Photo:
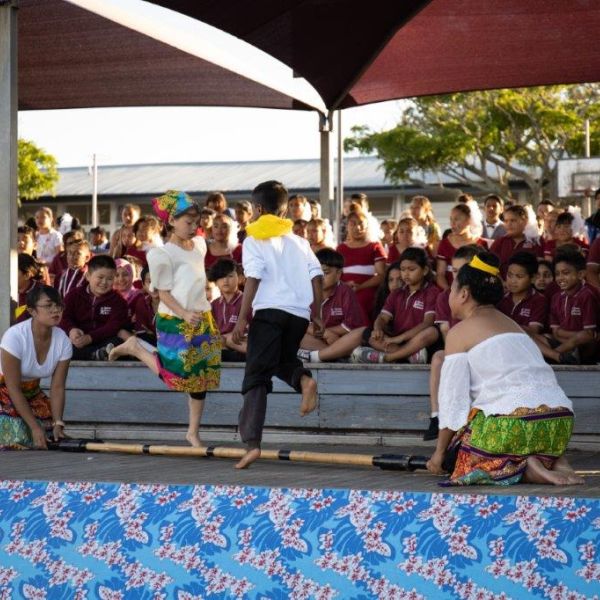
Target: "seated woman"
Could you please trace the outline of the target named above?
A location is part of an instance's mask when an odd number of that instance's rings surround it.
[[[62,313],[62,300],[57,290],[49,286],[39,285],[32,289],[27,296],[27,306],[32,318],[8,328],[0,343],[0,450],[33,448],[47,449],[47,436],[51,435],[56,442],[63,437],[63,415],[65,396],[65,383],[72,352],[72,345],[68,337],[58,326]],[[40,390],[40,379],[51,377],[50,399]]]
[[[442,474],[445,467],[452,471],[449,480],[441,485],[495,484],[506,485],[520,482],[565,485],[583,483],[570,466],[564,455],[573,427],[572,404],[558,385],[554,374],[529,336],[512,320],[498,311],[494,306],[503,295],[503,286],[499,274],[499,259],[485,251],[460,268],[452,284],[449,299],[452,315],[461,320],[448,332],[439,392],[439,435],[436,449],[426,466],[432,473]]]

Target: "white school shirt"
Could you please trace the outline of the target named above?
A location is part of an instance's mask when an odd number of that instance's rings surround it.
[[[281,236],[277,236],[264,240],[247,237],[243,243],[242,261],[245,276],[260,280],[260,284],[252,305],[254,312],[264,309],[278,309],[308,320],[310,316],[310,306],[313,301],[312,278],[323,275],[320,263],[311,249],[308,240],[291,233]]]
[[[453,354],[446,356],[442,367],[439,391],[439,427],[456,431],[466,424],[471,408],[478,408],[486,415],[508,415],[518,408],[534,409],[544,404],[550,408],[562,407],[572,410],[572,404],[558,384],[553,370],[545,361],[539,349],[527,334],[510,332],[496,335],[481,342],[466,352]]]
[[[50,229],[48,233],[44,234],[38,232],[36,240],[37,241],[36,252],[37,259],[42,262],[49,265],[58,253],[57,247],[62,245],[62,234],[56,230]]]
[[[58,327],[53,327],[50,346],[45,360],[42,364],[38,363],[36,355],[32,329],[32,318],[10,327],[3,336],[0,342],[0,347],[21,361],[21,377],[23,382],[51,377],[59,362],[71,359],[73,351],[71,342],[65,332]],[[0,358],[0,377],[3,372]]]
[[[168,242],[161,247],[156,247],[149,250],[147,257],[150,273],[152,290],[168,290],[176,301],[186,310],[205,312],[212,310],[206,296],[206,277],[204,265],[204,260],[206,253],[206,244],[204,238],[198,236],[193,238],[193,250],[186,250],[175,244]],[[158,307],[158,312],[172,316],[178,316],[161,301]]]

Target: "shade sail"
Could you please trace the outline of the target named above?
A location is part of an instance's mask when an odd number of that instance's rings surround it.
[[[18,29],[19,75],[19,110],[127,106],[235,106],[277,108],[309,108],[290,97],[132,30],[62,0],[20,0]]]

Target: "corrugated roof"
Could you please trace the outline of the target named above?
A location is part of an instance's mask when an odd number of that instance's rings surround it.
[[[319,159],[295,159],[290,160],[147,164],[106,166],[98,167],[98,194],[106,196],[118,195],[155,194],[170,189],[184,190],[190,193],[204,193],[215,190],[248,193],[260,182],[271,179],[282,181],[290,190],[318,190],[320,185],[319,176]],[[376,157],[351,157],[344,159],[344,187],[348,189],[400,188],[405,186],[392,184],[386,179],[381,160]],[[92,181],[88,167],[59,168],[60,178],[56,191],[56,196],[90,196],[92,188]],[[452,184],[453,180],[432,172],[424,179],[431,184]]]

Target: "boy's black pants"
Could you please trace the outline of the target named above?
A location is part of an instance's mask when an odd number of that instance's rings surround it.
[[[303,375],[312,376],[311,372],[304,367],[297,354],[300,344],[309,324],[308,320],[277,309],[263,309],[255,313],[249,327],[245,372],[242,388],[244,400],[239,416],[239,428],[241,439],[251,448],[260,447],[267,406],[267,394],[272,391],[272,377],[275,376],[287,383],[297,391],[301,392],[300,382]]]

